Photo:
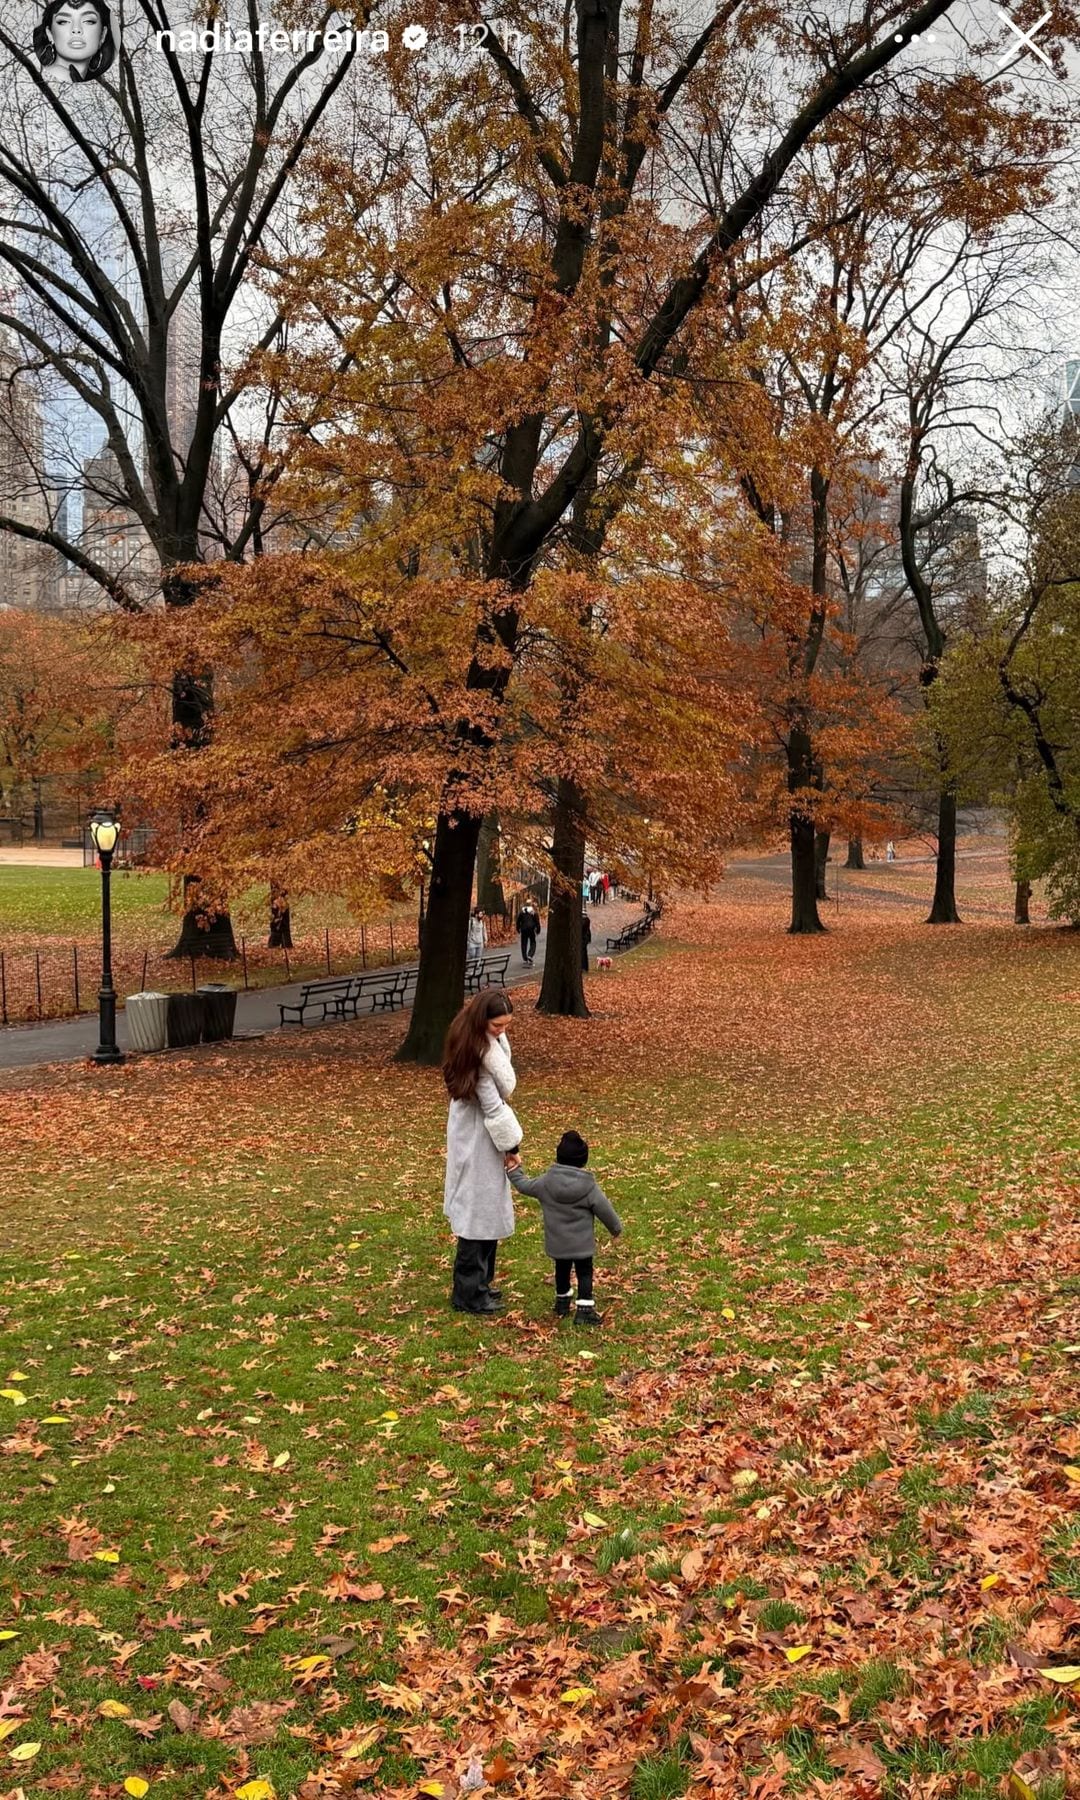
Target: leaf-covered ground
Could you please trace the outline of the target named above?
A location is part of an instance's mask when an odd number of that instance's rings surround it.
[[[597,1262],[603,1332],[556,1326],[536,1215],[525,1209],[501,1262],[511,1312],[494,1326],[450,1314],[439,1166],[445,1112],[436,1075],[387,1064],[401,1021],[282,1038],[101,1071],[12,1072],[0,1086],[6,1177],[0,1411],[0,1795],[151,1793],[153,1800],[367,1793],[668,1796],[1066,1796],[1080,1792],[1080,1229],[1076,1219],[1080,937],[986,925],[938,932],[865,902],[824,940],[788,940],[777,888],[743,880],[717,906],[678,908],[662,936],[590,983],[596,1014],[586,1025],[544,1020],[520,1003],[513,1036],[529,1167],[567,1124],[582,1128],[628,1230]]]

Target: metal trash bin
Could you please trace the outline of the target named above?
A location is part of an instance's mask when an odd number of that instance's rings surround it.
[[[205,1042],[223,1041],[231,1038],[233,1034],[237,1001],[237,990],[225,984],[206,984],[198,988],[197,992],[204,1002],[202,1037]]]
[[[163,993],[148,991],[128,996],[125,1005],[130,1050],[140,1053],[162,1051],[167,1045],[167,1019],[169,996]]]
[[[167,1043],[169,1048],[187,1047],[198,1044],[201,1040],[205,1000],[197,993],[184,992],[169,994],[167,1009]]]

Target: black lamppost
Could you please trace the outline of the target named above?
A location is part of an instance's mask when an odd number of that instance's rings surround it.
[[[114,810],[101,808],[92,815],[89,828],[100,863],[102,876],[102,974],[99,995],[99,1044],[93,1058],[97,1064],[122,1064],[125,1059],[116,1042],[116,997],[111,968],[111,909],[110,880],[112,859],[119,836],[119,821]]]

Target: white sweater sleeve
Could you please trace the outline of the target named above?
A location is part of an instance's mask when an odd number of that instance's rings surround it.
[[[494,1079],[486,1070],[482,1069],[477,1082],[476,1099],[483,1114],[485,1127],[497,1150],[504,1152],[517,1149],[522,1140],[522,1130],[512,1108],[502,1097]]]

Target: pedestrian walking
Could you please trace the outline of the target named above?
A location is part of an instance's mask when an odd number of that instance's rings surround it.
[[[468,926],[467,949],[468,960],[474,960],[481,958],[486,947],[487,939],[486,927],[480,908],[476,907],[470,917]]]
[[[538,912],[530,900],[526,899],[519,910],[516,919],[516,929],[519,935],[522,957],[525,964],[531,966],[534,961],[537,941],[541,928],[541,923]]]
[[[602,890],[601,899],[603,904],[607,904],[609,899],[610,887],[611,886],[608,874],[605,872],[602,876],[601,880],[602,884]]]
[[[895,859],[895,850],[893,840],[888,840],[886,847],[886,861],[892,863]]]
[[[554,1264],[555,1295],[554,1312],[558,1319],[569,1318],[573,1299],[572,1280],[576,1274],[577,1296],[574,1325],[593,1328],[604,1322],[595,1305],[593,1286],[595,1247],[595,1220],[599,1218],[614,1238],[624,1230],[621,1219],[587,1167],[590,1146],[575,1130],[564,1132],[556,1149],[555,1163],[541,1177],[529,1178],[517,1155],[508,1161],[509,1179],[516,1191],[539,1200],[544,1220],[545,1252]]]
[[[589,947],[591,943],[592,931],[591,922],[587,913],[582,914],[582,972],[589,972]]]
[[[447,1034],[442,1070],[449,1097],[444,1212],[458,1240],[453,1271],[452,1308],[487,1317],[503,1311],[501,1291],[494,1285],[497,1244],[513,1234],[515,1226],[512,1194],[507,1179],[507,1164],[520,1145],[522,1130],[509,1102],[517,1083],[506,1031],[513,1011],[508,994],[489,988],[473,997],[456,1015]]]
[[[602,878],[598,873],[593,878],[591,894],[591,898],[593,906],[601,904],[602,890]]]
[[[583,905],[588,905],[591,897],[591,875],[587,873],[583,876],[582,887],[582,897]]]

